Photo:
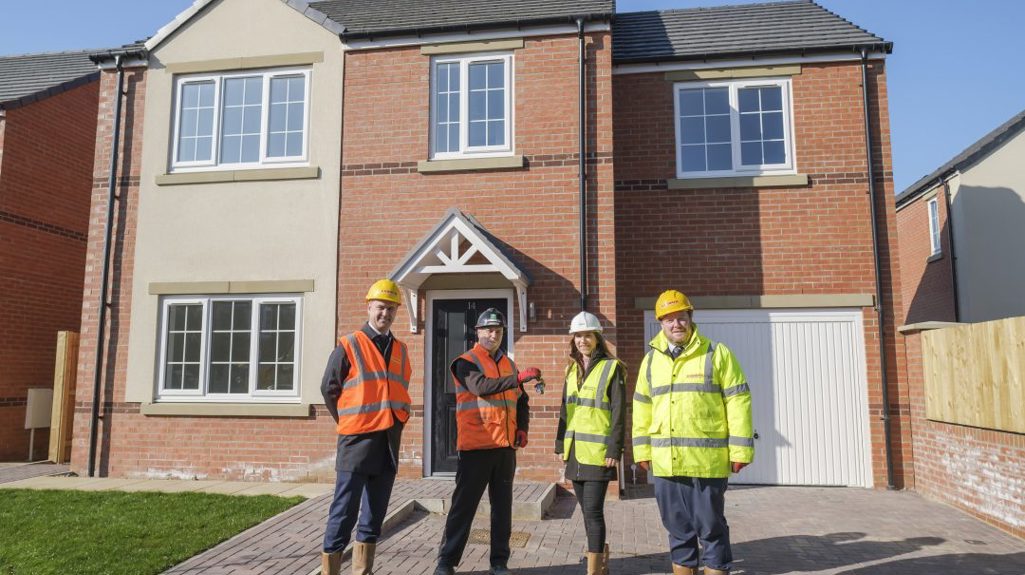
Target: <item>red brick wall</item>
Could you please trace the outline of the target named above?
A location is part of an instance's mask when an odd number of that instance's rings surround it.
[[[95,137],[98,82],[92,82],[6,112],[0,145],[2,164],[0,168],[0,460],[22,460],[28,456],[29,432],[23,429],[28,388],[52,388],[57,331],[79,329],[89,203]],[[36,431],[34,458],[47,456],[48,429]]]
[[[791,188],[668,190],[665,180],[676,177],[672,85],[661,73],[617,75],[614,82],[616,229],[619,334],[622,339],[621,354],[629,365],[639,365],[643,352],[643,310],[635,309],[634,298],[655,296],[666,288],[677,288],[690,295],[875,294],[875,281],[860,63],[803,65],[801,74],[793,76],[793,111],[798,172],[809,175],[810,186]],[[903,317],[895,257],[896,250],[892,174],[885,78],[882,64],[873,64],[869,71],[870,112],[880,228],[888,374],[897,468],[902,469],[909,445],[901,434],[906,427],[906,403],[896,374],[903,372],[903,354],[897,356],[894,339],[895,317]],[[872,308],[864,308],[874,480],[877,485],[886,485],[883,428],[879,422],[883,411],[877,316]]]
[[[1025,480],[1025,435],[977,428],[929,420],[926,415],[924,380],[922,368],[922,346],[920,333],[913,333],[902,337],[908,360],[908,384],[910,395],[914,445],[915,489],[927,497],[947,503],[1019,537],[1025,538],[1025,502],[1022,497]]]
[[[921,197],[904,206],[897,214],[898,230],[900,246],[902,286],[906,312],[903,324],[909,324],[930,321],[955,321],[953,286],[947,214],[945,202],[945,192],[941,189],[937,196],[939,212],[940,237],[942,252],[938,258],[930,262],[931,248],[928,207],[928,200]]]
[[[557,480],[562,466],[552,454],[561,392],[561,375],[566,356],[568,320],[579,310],[578,157],[577,40],[573,36],[526,38],[524,49],[515,50],[515,149],[528,159],[528,169],[424,175],[416,172],[416,161],[428,159],[430,57],[413,48],[350,53],[346,60],[339,286],[339,333],[356,329],[366,318],[363,297],[370,282],[391,272],[404,256],[453,207],[471,215],[514,252],[513,259],[534,278],[527,294],[538,314],[526,333],[515,332],[515,357],[520,366],[536,365],[548,375],[549,388],[544,396],[532,396],[531,446],[519,453],[518,472],[522,478]],[[597,155],[589,163],[589,307],[611,326],[616,322],[614,271],[616,256],[613,227],[610,41],[608,34],[591,34],[588,40],[591,75],[588,79],[590,152]],[[395,329],[410,346],[414,373],[411,389],[415,414],[407,424],[402,447],[402,474],[419,476],[423,469],[423,385],[424,333],[404,334],[407,317],[403,309]]]

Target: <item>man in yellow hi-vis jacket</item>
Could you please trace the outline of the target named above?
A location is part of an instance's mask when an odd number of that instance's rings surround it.
[[[754,448],[750,391],[741,367],[727,347],[700,335],[692,319],[693,306],[685,295],[669,289],[660,295],[654,309],[662,330],[652,340],[639,368],[633,403],[633,457],[639,466],[654,475],[655,493],[663,524],[668,532],[674,575],[695,575],[700,563],[705,564],[705,575],[723,575],[728,573],[732,559],[728,525],[724,516],[724,497],[730,472],[737,473],[754,459]],[[699,541],[703,552],[699,562]]]

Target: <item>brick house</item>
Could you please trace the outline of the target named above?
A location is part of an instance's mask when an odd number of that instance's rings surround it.
[[[883,394],[886,371],[893,414],[899,413],[901,362],[894,343],[895,318],[902,315],[898,286],[884,64],[892,45],[808,1],[615,15],[612,0],[482,3],[350,2],[200,1],[142,45],[106,55],[100,98],[110,101],[116,55],[133,83],[124,108],[131,138],[121,182],[111,320],[97,458],[101,473],[121,476],[328,479],[333,475],[334,439],[318,380],[335,338],[362,324],[365,288],[378,277],[393,277],[406,292],[395,330],[413,354],[413,413],[403,437],[400,474],[411,477],[448,475],[453,472],[452,391],[445,365],[466,346],[476,312],[495,305],[508,311],[507,350],[523,365],[537,365],[548,375],[549,391],[532,397],[531,445],[519,454],[520,477],[556,481],[562,468],[552,451],[568,343],[567,325],[582,305],[603,319],[609,339],[629,365],[638,365],[654,325],[649,311],[658,292],[671,286],[694,296],[701,330],[730,344],[746,367],[756,399],[760,457],[739,479],[746,482],[871,486],[903,481],[902,419],[892,419],[889,480]],[[94,373],[97,309],[85,303],[80,378]],[[73,467],[87,467],[90,397],[80,391]],[[90,227],[90,262],[96,262],[105,215],[97,209]],[[96,265],[87,271],[87,290],[99,290]],[[95,176],[104,176],[106,147],[100,147]],[[644,481],[633,473],[628,452],[622,480]]]
[[[46,457],[47,433],[43,428],[36,435],[33,455],[29,455],[29,432],[23,428],[29,388],[53,388],[55,352],[58,330],[78,331],[81,319],[83,281],[95,145],[99,75],[87,52],[64,52],[0,57],[0,462]]]

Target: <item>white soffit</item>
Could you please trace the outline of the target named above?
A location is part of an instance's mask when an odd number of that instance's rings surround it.
[[[526,331],[526,291],[531,281],[530,277],[510,260],[489,237],[489,233],[475,219],[454,208],[449,210],[439,224],[421,240],[389,275],[406,293],[412,334],[417,332],[419,308],[418,289],[433,274],[499,273],[515,287],[517,293],[520,331]]]

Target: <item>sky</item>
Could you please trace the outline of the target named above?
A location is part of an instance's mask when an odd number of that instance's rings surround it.
[[[1018,0],[818,0],[819,4],[867,30],[894,43],[894,51],[887,59],[887,68],[895,189],[898,193],[1025,108],[1025,76],[1020,58],[1025,54],[1025,34],[1020,23],[1025,22],[1025,3]],[[191,4],[193,0],[38,0],[30,2],[0,0],[0,55],[107,48],[147,38]],[[750,3],[745,0],[617,0],[617,8],[620,12]]]

